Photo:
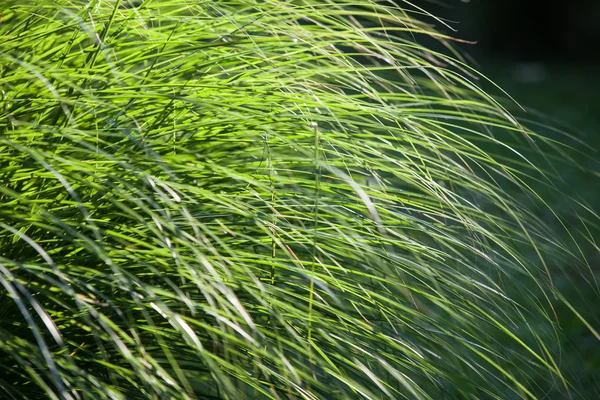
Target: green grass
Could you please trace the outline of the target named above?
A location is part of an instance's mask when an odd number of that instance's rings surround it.
[[[0,32],[0,305],[0,393],[3,398],[51,398],[388,399],[583,398],[585,387],[576,377],[576,366],[563,362],[561,319],[576,318],[597,338],[598,324],[581,313],[578,293],[587,293],[583,306],[594,305],[600,291],[587,256],[596,250],[597,213],[566,195],[557,170],[575,167],[586,156],[519,123],[497,100],[474,84],[477,73],[466,66],[445,37],[418,20],[424,11],[404,2],[400,8],[374,1],[149,1],[134,3],[116,0],[75,5],[67,1],[4,2]],[[447,56],[418,45],[421,37],[432,37],[448,47]],[[566,209],[551,209],[537,192],[569,198]],[[585,290],[564,292],[554,280],[558,276]]]

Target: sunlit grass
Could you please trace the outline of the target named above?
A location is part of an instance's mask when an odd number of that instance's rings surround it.
[[[411,5],[369,1],[201,1],[177,0],[134,2],[114,0],[78,5],[68,1],[26,1],[5,7],[0,25],[0,80],[2,87],[0,127],[0,297],[0,394],[7,398],[103,398],[344,399],[541,398],[548,393],[577,396],[579,390],[561,366],[560,332],[553,304],[570,304],[553,283],[553,274],[564,266],[597,295],[598,287],[579,243],[592,243],[597,220],[593,210],[579,207],[580,224],[567,227],[559,218],[561,210],[546,211],[562,232],[550,229],[538,210],[549,209],[531,186],[557,191],[555,168],[566,168],[570,148],[531,132],[474,83],[482,78],[450,50],[450,40],[417,20],[425,13]],[[452,57],[427,50],[417,43],[426,35],[447,44]],[[540,164],[529,157],[545,153],[548,162]]]

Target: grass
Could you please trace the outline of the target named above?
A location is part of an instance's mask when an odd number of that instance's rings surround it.
[[[575,166],[585,155],[518,122],[496,98],[475,85],[477,75],[452,48],[450,39],[418,21],[425,11],[410,5],[368,1],[93,1],[86,3],[29,1],[5,5],[0,26],[0,167],[0,369],[0,392],[4,398],[83,398],[356,399],[400,398],[423,399],[582,398],[584,389],[571,365],[563,363],[561,318],[577,318],[597,339],[598,321],[586,319],[554,280],[559,275],[588,293],[584,305],[594,304],[600,291],[587,257],[596,250],[597,215],[594,209],[568,199],[569,219],[550,207],[538,193],[564,193],[558,170]],[[420,37],[434,38],[449,49],[444,55],[418,45]]]
[[[545,119],[554,118],[548,124],[578,132],[581,142],[573,138],[564,139],[571,145],[583,151],[587,148],[600,149],[599,137],[596,132],[600,122],[597,115],[592,112],[593,96],[600,82],[593,72],[593,68],[582,65],[571,66],[551,63],[546,66],[547,78],[538,82],[523,84],[510,80],[512,67],[497,61],[494,68],[489,65],[484,68],[490,72],[497,82],[523,104],[535,104],[536,111],[528,112],[529,116],[542,112]],[[594,399],[600,395],[598,378],[599,370],[597,340],[583,322],[570,313],[559,311],[560,318],[559,323],[563,333],[562,344],[564,358],[562,363],[575,372],[574,378],[583,389],[582,398]],[[598,158],[579,159],[580,168],[566,168],[560,171],[562,181],[568,183],[572,193],[590,209],[598,210],[600,198],[594,185],[588,184],[597,180]],[[599,318],[597,308],[588,306],[588,299],[593,297],[593,289],[586,284],[573,284],[568,276],[562,276],[569,268],[555,275],[555,282],[562,292],[574,302],[575,306],[587,320],[593,321]],[[576,221],[578,216],[574,209],[568,206],[568,201],[558,193],[544,193],[544,198],[554,208],[562,210],[563,220]],[[598,272],[598,252],[591,247],[587,251],[592,269]],[[536,128],[547,136],[558,136],[549,126]]]

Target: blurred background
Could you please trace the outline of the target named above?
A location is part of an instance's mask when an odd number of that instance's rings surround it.
[[[423,0],[411,2],[442,18],[454,31],[431,18],[426,20],[439,30],[452,36],[476,43],[472,44],[462,43],[457,45],[468,57],[468,62],[505,90],[528,111],[520,115],[525,118],[535,117],[572,135],[571,137],[559,134],[550,128],[538,127],[536,131],[555,138],[587,154],[577,159],[582,168],[569,168],[560,171],[561,186],[596,213],[600,213],[600,188],[598,182],[600,161],[600,0]],[[600,341],[567,309],[558,307],[559,327],[564,335],[561,346],[564,356],[560,362],[572,372],[583,399],[600,399]],[[576,285],[559,272],[552,278],[564,283],[560,289],[568,298],[579,299],[574,305],[599,331],[600,325],[600,304],[597,304],[598,295],[588,282]],[[600,235],[592,233],[592,244],[582,243],[593,273],[600,282],[600,255],[597,247],[600,243]],[[548,198],[550,207],[563,211],[567,208],[564,197],[555,196]],[[499,92],[481,80],[479,84],[491,93]],[[572,214],[567,219],[577,219],[578,215]],[[564,266],[563,270],[567,272],[571,266]]]
[[[442,4],[434,3],[429,8],[458,23],[453,24],[463,38],[470,38],[479,42],[475,50],[479,54],[486,57],[516,61],[566,64],[593,64],[599,60],[598,45],[600,38],[600,2],[596,0],[570,0],[566,1],[550,0],[447,0]]]
[[[429,21],[440,30],[459,38],[476,43],[458,45],[464,52],[472,57],[469,61],[509,92],[518,102],[554,116],[596,144],[595,148],[600,150],[600,100],[599,96],[600,82],[600,0],[420,0],[413,3],[441,17],[453,28],[454,32],[433,19]]]

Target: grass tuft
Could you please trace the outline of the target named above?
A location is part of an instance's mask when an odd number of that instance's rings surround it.
[[[582,389],[562,362],[560,315],[566,307],[596,335],[598,326],[577,311],[555,280],[567,276],[597,296],[600,291],[586,256],[599,222],[593,210],[572,202],[579,221],[566,221],[545,203],[536,188],[555,193],[561,190],[559,169],[568,164],[569,147],[536,134],[517,121],[501,103],[476,84],[485,79],[465,64],[446,37],[418,19],[426,12],[408,2],[321,0],[280,1],[94,0],[88,2],[23,0],[17,3],[0,1],[0,295],[0,398],[103,399],[167,398],[184,399],[445,399],[578,398]],[[443,55],[418,44],[433,37],[449,50]]]

